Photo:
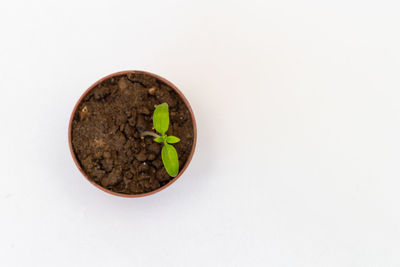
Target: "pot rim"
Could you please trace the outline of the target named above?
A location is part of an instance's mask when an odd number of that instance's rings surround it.
[[[185,171],[189,165],[193,156],[195,150],[197,138],[197,128],[195,119],[194,114],[189,102],[183,94],[174,84],[162,77],[152,73],[146,71],[136,70],[127,70],[125,71],[115,72],[100,79],[94,83],[84,92],[76,103],[70,117],[68,131],[68,139],[70,151],[75,164],[84,177],[93,185],[99,189],[110,194],[121,197],[130,198],[134,198],[148,196],[154,194],[163,190],[169,186],[177,180]],[[75,154],[72,144],[72,124],[74,116],[79,106],[82,101],[90,92],[93,88],[105,80],[117,76],[123,75],[128,73],[143,74],[148,75],[162,81],[173,89],[179,96],[183,101],[187,107],[189,111],[192,120],[193,128],[193,143],[191,151],[187,160],[185,164],[176,177],[172,179],[166,184],[155,190],[146,193],[136,194],[126,194],[114,192],[106,188],[105,188],[91,180],[85,172],[80,165],[78,160]]]

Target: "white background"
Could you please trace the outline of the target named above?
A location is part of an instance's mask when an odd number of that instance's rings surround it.
[[[1,0],[0,5],[0,262],[1,266],[262,266],[295,267],[299,266],[338,267],[400,266],[400,76],[400,5],[398,1],[316,0],[176,1],[14,1]],[[191,164],[183,176],[166,190],[149,197],[138,199],[125,199],[106,194],[89,184],[78,171],[71,158],[67,143],[67,125],[73,106],[85,89],[104,75],[127,69],[147,70],[165,77],[177,85],[190,101],[198,122],[198,146]]]

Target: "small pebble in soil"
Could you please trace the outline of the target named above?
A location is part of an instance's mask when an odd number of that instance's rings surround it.
[[[155,95],[155,93],[157,89],[156,87],[151,87],[148,91],[149,94],[151,95]]]
[[[80,117],[80,120],[83,120],[86,115],[87,115],[88,111],[88,110],[87,106],[84,106],[79,113]]]
[[[123,78],[119,80],[118,84],[119,88],[123,90],[129,87],[128,86],[126,79]]]

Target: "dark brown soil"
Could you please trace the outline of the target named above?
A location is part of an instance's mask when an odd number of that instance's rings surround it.
[[[152,130],[152,116],[155,106],[164,102],[168,103],[170,115],[170,126],[167,134],[179,137],[181,141],[174,145],[179,155],[180,170],[185,165],[193,145],[193,126],[190,113],[186,105],[175,91],[166,84],[159,80],[145,74],[137,74],[129,73],[108,79],[95,87],[89,92],[79,105],[72,122],[72,143],[75,154],[82,168],[90,179],[103,187],[118,193],[131,194],[138,194],[152,191],[168,183],[172,179],[165,170],[161,158],[161,152],[162,145],[153,141],[153,137],[140,138],[141,132]]]

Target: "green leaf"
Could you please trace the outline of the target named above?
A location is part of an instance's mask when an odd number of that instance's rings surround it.
[[[161,152],[162,156],[162,160],[165,168],[167,172],[171,177],[175,177],[178,174],[179,170],[179,164],[177,152],[175,148],[171,145],[167,144],[164,144],[164,145]]]
[[[160,143],[161,143],[165,140],[162,139],[164,138],[160,136],[160,137],[155,138],[154,141]]]
[[[180,140],[178,137],[172,136],[168,136],[166,141],[171,144],[178,143]]]
[[[169,126],[169,113],[168,104],[166,103],[162,103],[156,107],[153,116],[153,122],[155,130],[161,134],[164,135],[167,130],[168,130]]]

